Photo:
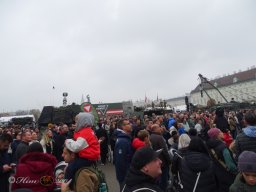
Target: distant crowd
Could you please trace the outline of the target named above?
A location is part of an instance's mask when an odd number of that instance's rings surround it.
[[[215,192],[256,191],[256,110],[225,111],[222,107],[213,112],[203,111],[191,112],[169,113],[165,114],[140,117],[112,116],[100,117],[99,122],[95,123],[93,114],[87,113],[79,113],[74,120],[73,124],[68,125],[64,123],[56,124],[50,123],[44,128],[25,128],[18,125],[14,125],[0,129],[0,181],[1,191],[5,192],[22,190],[27,191],[47,192],[52,191],[108,191],[107,185],[104,187],[95,170],[108,163],[113,163],[115,167],[116,177],[121,192],[139,191],[162,191]]]

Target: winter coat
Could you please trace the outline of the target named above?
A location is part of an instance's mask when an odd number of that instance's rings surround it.
[[[210,150],[210,153],[212,157],[213,161],[214,172],[217,180],[217,185],[219,189],[219,192],[227,192],[230,186],[234,181],[236,176],[236,166],[235,161],[233,158],[232,151],[231,153],[227,147],[226,147],[225,143],[220,140],[214,139],[210,139],[207,141],[207,145]],[[213,149],[219,160],[223,161],[228,168],[233,171],[226,171],[228,170],[224,168],[214,156],[211,150]],[[224,156],[225,154],[225,158]]]
[[[65,176],[64,178],[68,180],[72,179],[71,183],[70,184],[70,189],[73,190],[74,178],[75,175],[78,170],[83,167],[89,167],[93,165],[94,163],[95,165],[95,161],[92,161],[84,158],[76,157],[78,158],[74,158],[76,159],[68,163],[68,166],[66,167]]]
[[[13,140],[13,142],[11,143],[12,155],[12,162],[16,162],[16,157],[15,157],[17,146],[20,144],[21,140],[18,140],[17,139]]]
[[[242,175],[241,174],[240,172],[236,177],[236,178],[233,184],[230,186],[229,191],[230,192],[251,192],[256,191],[256,185],[252,186],[247,184],[246,183]]]
[[[29,147],[29,143],[27,143],[23,141],[21,141],[20,144],[18,144],[15,154],[15,163],[19,163],[20,158],[25,154],[27,153]]]
[[[9,180],[10,174],[12,172],[8,171],[9,172],[3,172],[3,165],[7,164],[10,165],[11,161],[10,157],[7,152],[8,151],[0,151],[0,191],[7,192],[9,191],[9,183],[8,178]]]
[[[181,181],[184,188],[183,187],[183,192],[192,192],[196,182],[197,176],[198,178],[198,173],[201,172],[196,189],[196,192],[216,192],[217,190],[216,183],[214,175],[212,162],[210,158],[207,154],[196,152],[188,151],[184,157],[181,162]]]
[[[256,152],[256,126],[249,126],[245,128],[244,128],[240,134],[238,134],[235,142],[236,154],[237,159],[241,153],[246,150]]]
[[[98,140],[102,138],[105,138],[101,141],[100,145],[100,149],[101,153],[106,153],[104,154],[108,153],[108,136],[107,131],[103,128],[102,127],[97,130],[96,131],[96,135],[98,139]]]
[[[184,156],[185,156],[188,151],[188,150],[187,146],[186,148],[179,149],[174,156],[172,160],[171,168],[171,172],[174,174],[175,174],[179,173],[177,172],[180,171],[181,167],[181,161]]]
[[[87,169],[83,169],[79,174],[77,177],[73,188],[74,188],[76,192],[87,192],[85,191],[92,192],[98,192],[99,181],[97,175],[91,171]]]
[[[168,122],[168,128],[171,128],[176,121],[174,118],[170,118]]]
[[[84,158],[90,160],[99,160],[100,158],[100,145],[96,136],[94,132],[91,127],[87,127],[85,128],[81,128],[77,131],[74,134],[74,138],[76,141],[78,137],[81,137],[85,139],[88,144],[88,147],[84,148],[83,150],[79,151],[79,157]]]
[[[114,158],[116,174],[117,180],[121,183],[124,181],[129,169],[131,161],[133,154],[133,150],[131,144],[131,136],[122,131],[118,131],[117,134],[117,140],[115,145],[114,154]]]
[[[92,128],[94,124],[94,116],[90,113],[86,113],[82,112],[84,113],[79,113],[77,116],[76,128],[75,129],[74,135],[74,139],[76,142],[74,142],[74,146],[75,145],[79,148],[81,144],[87,146],[79,152],[79,157],[84,158],[89,160],[93,160],[95,161],[100,159],[100,145],[96,136]],[[83,138],[78,141],[77,143],[78,138]],[[84,141],[81,143],[82,139]]]
[[[62,156],[63,149],[64,147],[63,148],[66,138],[67,138],[67,134],[61,134],[57,135],[54,139],[53,148],[53,155],[57,158],[58,162],[62,161],[64,160]]]
[[[228,131],[229,127],[229,125],[227,119],[223,116],[216,116],[215,121],[214,119],[214,123],[215,123],[217,128],[218,128],[224,133],[226,133]]]
[[[171,158],[169,154],[166,142],[162,135],[153,132],[150,136],[150,140],[152,148],[156,151],[160,149],[163,149],[162,153],[159,156],[160,160],[161,158],[162,163],[162,167],[164,167],[169,166],[169,165],[171,162]]]
[[[124,187],[122,191],[123,192],[131,192],[135,191],[146,192],[162,192],[162,190],[160,189],[158,184],[156,184],[156,180],[150,176],[145,174],[139,170],[137,170],[132,167],[131,167],[126,178]],[[142,190],[139,190],[140,189]]]
[[[145,146],[145,142],[142,141],[138,138],[134,138],[132,142],[132,145],[133,149],[137,150]]]
[[[15,177],[15,181],[17,181],[12,184],[12,190],[14,190],[22,188],[28,188],[32,190],[34,192],[45,192],[52,191],[54,187],[55,183],[54,182],[55,177],[54,176],[54,169],[57,163],[57,161],[55,157],[49,154],[40,152],[32,152],[24,155],[20,160],[18,165],[17,166]],[[49,176],[53,179],[51,184],[50,182],[48,186],[42,185],[40,182],[43,177],[44,176]],[[25,180],[20,180],[20,179],[24,179]]]

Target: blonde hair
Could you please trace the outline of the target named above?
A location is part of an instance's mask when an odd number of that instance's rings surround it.
[[[50,142],[51,142],[52,138],[51,139],[48,135],[48,132],[52,130],[48,129],[46,129],[43,134],[43,137],[42,138],[45,143],[46,144]]]

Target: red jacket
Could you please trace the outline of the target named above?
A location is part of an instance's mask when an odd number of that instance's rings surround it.
[[[74,138],[76,141],[78,137],[80,137],[84,138],[87,142],[89,146],[79,152],[79,157],[84,158],[90,160],[99,160],[100,158],[100,145],[96,136],[93,130],[89,127],[85,128],[83,128],[78,131],[74,133]]]
[[[39,152],[32,152],[24,155],[20,160],[18,165],[17,166],[15,177],[15,181],[12,185],[12,190],[20,189],[21,188],[26,188],[30,189],[34,192],[44,192],[53,191],[54,185],[55,187],[54,169],[57,163],[57,161],[55,157],[50,154]],[[49,186],[45,186],[40,183],[40,178],[42,182],[42,177],[46,178],[42,176],[49,176],[53,179],[53,183]]]
[[[132,142],[132,146],[135,150],[139,150],[137,149],[141,148],[145,146],[145,142],[142,141],[138,138],[134,138]]]
[[[224,139],[223,139],[227,146],[228,148],[230,145],[233,141],[233,140],[232,136],[228,133],[223,133],[224,137]]]

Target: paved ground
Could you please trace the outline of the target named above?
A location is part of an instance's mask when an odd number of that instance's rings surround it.
[[[113,164],[109,163],[103,166],[99,165],[99,167],[105,174],[107,182],[109,189],[110,192],[119,192],[119,185],[116,179],[115,169]]]

